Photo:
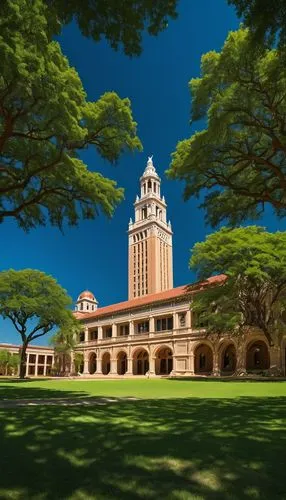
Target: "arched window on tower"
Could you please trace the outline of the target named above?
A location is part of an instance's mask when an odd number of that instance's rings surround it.
[[[155,194],[156,192],[156,184],[154,181],[153,188]]]
[[[149,193],[152,189],[152,183],[150,179],[148,182],[148,191]]]
[[[146,193],[146,185],[144,182],[143,187],[143,192],[145,196]]]
[[[146,219],[147,217],[147,208],[146,206],[142,208],[142,219]]]

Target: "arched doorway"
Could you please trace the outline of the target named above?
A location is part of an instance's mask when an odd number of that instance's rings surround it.
[[[173,354],[171,349],[167,347],[163,347],[159,349],[158,350],[156,354],[155,365],[155,371],[156,375],[169,375],[173,368]]]
[[[102,373],[105,375],[109,374],[110,370],[110,354],[107,352],[103,354],[102,361]]]
[[[118,375],[123,375],[126,373],[127,369],[127,355],[124,351],[120,351],[117,357],[117,371]]]
[[[97,366],[97,357],[95,353],[91,353],[89,359],[89,372],[90,374],[94,374],[96,372]]]
[[[233,374],[235,371],[237,362],[236,357],[236,352],[234,344],[230,344],[224,347],[224,345],[221,352],[220,366],[220,369],[223,374]]]
[[[144,349],[140,349],[134,354],[133,361],[133,374],[136,375],[145,375],[146,373],[149,369],[149,357],[148,352]]]
[[[261,340],[257,341],[253,341],[247,348],[246,357],[246,371],[260,370],[264,370],[269,368],[270,364],[269,350],[265,342]]]
[[[207,374],[211,373],[213,369],[213,353],[211,348],[206,344],[201,344],[196,348],[195,353],[195,373],[196,373],[203,374],[201,373]]]

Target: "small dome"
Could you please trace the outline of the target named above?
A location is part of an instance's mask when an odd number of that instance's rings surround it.
[[[94,301],[96,301],[95,297],[93,293],[87,290],[84,291],[79,295],[78,300],[86,299],[90,299]]]

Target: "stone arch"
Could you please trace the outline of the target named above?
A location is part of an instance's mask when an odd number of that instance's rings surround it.
[[[109,352],[105,352],[102,356],[102,374],[104,375],[108,375],[110,372],[111,361],[110,354]]]
[[[144,348],[137,348],[133,353],[133,357],[132,355],[133,361],[133,374],[136,375],[145,375],[149,370],[149,355],[148,351]]]
[[[90,374],[94,374],[96,372],[97,366],[97,356],[95,352],[91,352],[89,356],[89,358],[88,369]]]
[[[173,352],[171,348],[168,346],[164,345],[157,348],[154,354],[155,354],[155,374],[158,375],[166,375],[170,374],[173,369]]]
[[[194,353],[194,370],[196,374],[209,374],[212,372],[213,368],[213,351],[211,347],[208,343],[204,342],[203,343],[199,343],[195,348]]]
[[[264,340],[254,340],[249,342],[246,348],[246,371],[256,371],[268,369],[270,365],[270,358],[268,346]]]
[[[237,364],[237,360],[236,347],[234,343],[232,342],[224,342],[220,345],[219,352],[219,366],[220,372],[224,375],[231,375],[235,372]]]
[[[127,358],[127,354],[124,350],[120,350],[117,355],[117,371],[118,375],[123,375],[126,373],[127,369],[127,365],[128,361]]]

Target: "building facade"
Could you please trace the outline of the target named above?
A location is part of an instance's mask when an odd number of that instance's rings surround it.
[[[161,182],[153,164],[150,156],[140,182],[140,194],[134,203],[135,213],[134,223],[130,218],[128,230],[128,300],[100,308],[93,292],[86,290],[80,294],[76,303],[74,314],[82,324],[82,329],[75,349],[67,363],[63,374],[75,374],[75,355],[79,353],[82,360],[79,372],[87,377],[180,376],[215,376],[242,375],[248,373],[271,375],[286,375],[286,336],[280,338],[274,346],[269,346],[263,334],[258,330],[251,330],[242,337],[213,335],[207,335],[204,326],[192,311],[192,302],[194,294],[208,286],[215,286],[225,279],[225,275],[212,277],[204,282],[173,288],[172,227],[167,218],[167,206],[165,200],[161,195]],[[45,347],[30,346],[27,351],[27,376],[49,376],[52,372],[52,367],[58,363],[53,350]],[[7,348],[12,352],[19,353],[19,346],[0,344],[0,349]]]
[[[54,364],[54,359],[55,357],[53,348],[38,346],[28,346],[26,353],[26,376],[50,376],[52,373],[52,368]],[[13,354],[20,354],[20,346],[12,344],[0,343],[0,350],[6,350]],[[0,367],[0,375],[6,375],[6,373],[2,372]],[[18,375],[15,372],[14,375]]]
[[[150,157],[140,181],[140,194],[134,203],[135,213],[134,223],[130,218],[128,233],[128,301],[100,308],[93,294],[89,291],[81,292],[76,307],[76,315],[84,327],[75,351],[83,354],[81,372],[86,376],[94,377],[111,376],[131,376],[146,375],[151,376],[236,375],[248,373],[285,374],[286,348],[286,337],[270,348],[261,332],[252,330],[243,337],[207,335],[203,326],[193,314],[191,305],[193,295],[206,286],[212,286],[225,279],[224,275],[213,277],[201,283],[173,288],[172,230],[171,223],[167,221],[167,207],[164,197],[161,197],[161,182]],[[89,300],[88,310],[81,304]]]

